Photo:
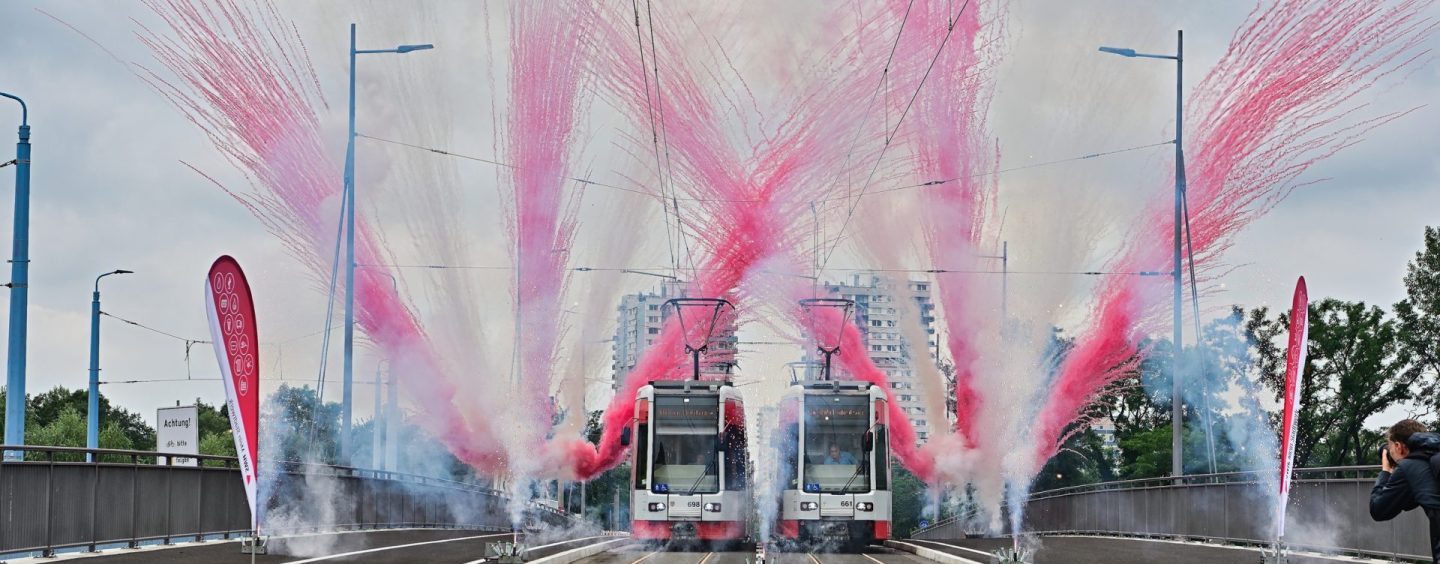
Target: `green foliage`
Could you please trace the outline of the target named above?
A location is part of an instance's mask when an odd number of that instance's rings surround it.
[[[1086,430],[1074,434],[1068,439],[1058,453],[1047,462],[1037,477],[1031,490],[1038,491],[1089,484],[1116,479],[1116,462],[1113,455],[1105,449],[1101,436],[1092,430]]]
[[[1373,453],[1377,444],[1373,430],[1364,429],[1365,420],[1393,405],[1415,398],[1420,372],[1410,369],[1410,353],[1401,346],[1396,323],[1380,308],[1357,302],[1323,299],[1310,304],[1308,353],[1302,381],[1296,449],[1297,466],[1329,466],[1373,463]],[[1251,313],[1247,328],[1260,338],[1279,339],[1287,333],[1288,313],[1267,317],[1265,307]],[[1285,349],[1276,347],[1261,353],[1273,356],[1260,362],[1266,369],[1261,378],[1279,402],[1283,397]]]
[[[902,466],[898,461],[892,459],[892,534],[900,538],[908,538],[911,531],[917,527],[926,504],[926,485],[917,477]]]
[[[1424,383],[1419,397],[1424,398],[1422,407],[1427,408],[1434,414],[1440,406],[1440,228],[1426,227],[1424,235],[1423,247],[1408,265],[1405,278],[1406,298],[1394,306],[1399,346],[1412,363],[1407,370],[1404,377]]]
[[[280,460],[333,464],[337,462],[341,408],[336,402],[322,403],[316,391],[308,386],[296,387],[283,384],[262,403],[261,420],[266,422],[268,429],[261,444],[266,454]]]
[[[84,418],[88,410],[88,389],[69,390],[61,385],[50,390],[30,397],[28,402],[29,410],[27,416],[27,441],[33,444],[58,446],[62,445],[43,442],[31,442],[29,438],[31,428],[38,426],[45,426],[57,420],[68,409],[73,409],[81,417],[81,442],[77,446],[84,447]],[[133,447],[145,450],[153,450],[155,443],[155,430],[145,422],[144,416],[112,405],[102,392],[99,403],[100,419],[106,427],[116,425]]]

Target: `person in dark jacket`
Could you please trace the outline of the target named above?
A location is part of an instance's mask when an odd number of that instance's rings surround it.
[[[1382,470],[1371,492],[1369,509],[1373,520],[1382,521],[1393,519],[1401,513],[1418,507],[1423,508],[1429,522],[1430,540],[1433,562],[1440,564],[1440,489],[1430,459],[1440,453],[1440,434],[1425,432],[1425,428],[1415,420],[1406,419],[1392,426],[1387,433],[1387,443],[1382,452]]]

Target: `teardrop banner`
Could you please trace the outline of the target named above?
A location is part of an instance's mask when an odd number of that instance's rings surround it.
[[[256,505],[258,478],[256,465],[258,453],[259,380],[258,341],[256,321],[251,291],[243,272],[235,260],[228,255],[219,257],[210,268],[205,284],[206,306],[213,344],[225,389],[229,417],[242,477],[251,515],[252,530],[259,534],[259,511]]]
[[[1282,425],[1279,495],[1276,519],[1276,538],[1281,539],[1284,535],[1286,509],[1290,489],[1300,394],[1301,378],[1306,360],[1308,337],[1308,294],[1304,276],[1298,280],[1293,299],[1290,317]]]

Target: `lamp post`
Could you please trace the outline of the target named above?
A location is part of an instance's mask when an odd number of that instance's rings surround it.
[[[7,393],[4,444],[23,445],[25,436],[27,312],[28,308],[28,275],[29,187],[31,157],[30,130],[28,123],[28,106],[16,95],[0,92],[0,96],[14,100],[21,105],[22,121],[19,127],[16,157],[11,163],[16,166],[14,224],[11,265],[12,271],[10,283],[4,285],[10,289],[9,328],[7,358]],[[4,459],[20,459],[24,454],[20,451],[4,452]]]
[[[1134,58],[1149,58],[1175,60],[1176,67],[1175,138],[1175,173],[1173,257],[1173,340],[1174,352],[1172,366],[1172,476],[1183,477],[1183,403],[1181,398],[1180,369],[1182,347],[1181,296],[1181,275],[1182,212],[1185,184],[1183,140],[1183,29],[1177,33],[1177,50],[1175,55],[1166,55],[1137,53],[1134,49],[1106,47],[1100,47],[1099,51]]]
[[[99,386],[100,318],[101,311],[99,286],[100,280],[107,276],[114,275],[132,274],[133,271],[120,269],[96,276],[92,298],[90,354],[88,399],[87,422],[87,449],[93,450],[98,449],[99,423],[100,416],[99,409]],[[93,462],[94,452],[87,452],[87,462]]]
[[[350,29],[348,116],[347,150],[343,178],[345,192],[348,196],[345,210],[346,266],[346,286],[343,358],[342,415],[340,445],[340,464],[349,465],[352,415],[354,328],[355,273],[356,268],[355,243],[356,194],[354,180],[355,142],[356,138],[355,85],[355,70],[356,56],[360,54],[405,53],[433,48],[432,44],[401,45],[391,49],[363,50],[356,49],[356,25],[352,23]]]

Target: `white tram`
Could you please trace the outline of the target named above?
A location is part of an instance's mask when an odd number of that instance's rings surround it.
[[[622,442],[633,443],[631,512],[633,539],[724,544],[742,540],[747,534],[746,524],[751,514],[750,472],[742,397],[729,380],[654,381],[638,390],[633,424],[622,433]]]
[[[892,496],[886,396],[880,387],[865,382],[845,381],[807,381],[793,386],[780,407],[781,436],[777,444],[781,461],[782,505],[776,533],[782,544],[793,544],[825,550],[855,550],[890,537]]]

